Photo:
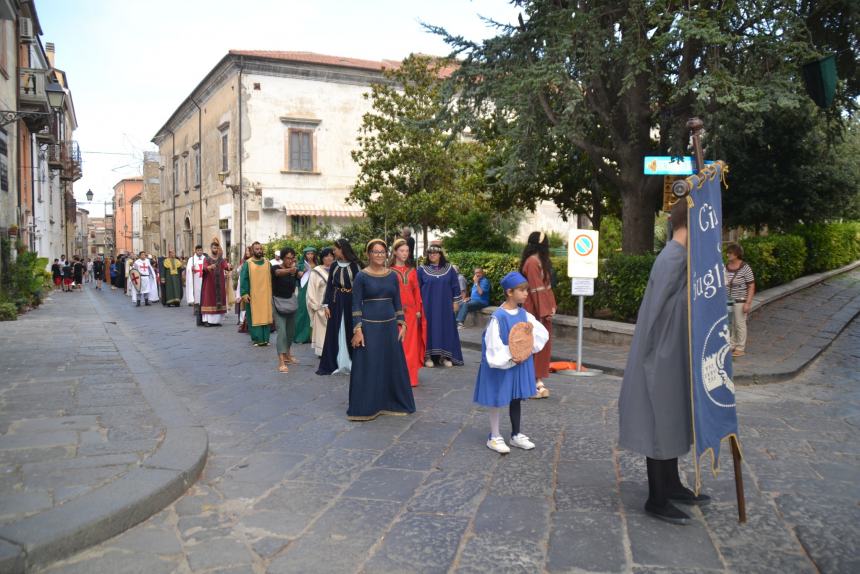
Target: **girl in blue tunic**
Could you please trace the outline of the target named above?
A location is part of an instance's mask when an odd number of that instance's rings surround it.
[[[382,414],[402,415],[415,412],[415,405],[402,343],[407,328],[401,303],[400,289],[396,273],[385,266],[387,255],[387,246],[380,238],[368,242],[367,251],[369,265],[357,275],[353,284],[352,310],[353,332],[351,343],[354,348],[349,390],[348,419],[354,421],[369,421]]]
[[[508,406],[512,428],[511,445],[526,450],[534,449],[535,445],[528,437],[520,432],[521,400],[527,399],[537,393],[532,355],[522,362],[516,362],[512,357],[508,344],[508,337],[513,326],[523,321],[532,324],[534,342],[532,354],[539,352],[548,340],[549,334],[545,327],[520,306],[528,297],[528,280],[518,272],[511,272],[500,281],[506,296],[505,302],[493,313],[484,333],[482,344],[482,358],[477,377],[473,401],[490,408],[490,433],[486,446],[502,455],[511,452],[500,433],[500,419],[502,407]]]

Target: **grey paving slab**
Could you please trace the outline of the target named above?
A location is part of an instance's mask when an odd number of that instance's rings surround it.
[[[140,381],[129,374],[124,357],[130,352],[127,344],[109,333],[92,293],[55,294],[40,308],[0,328],[0,415],[4,422],[0,445],[0,458],[14,480],[0,482],[0,511],[2,523],[0,537],[22,549],[25,559],[13,565],[19,570],[42,567],[117,534],[161,509],[183,492],[199,471],[205,456],[205,440],[190,440],[186,432],[183,443],[197,446],[197,453],[184,449],[185,461],[172,456],[169,448],[153,461],[163,463],[170,458],[174,470],[141,469],[140,465],[162,445],[174,445],[155,407],[145,400]],[[36,350],[41,361],[22,376],[17,356]],[[54,328],[58,322],[75,325],[76,336],[69,340],[68,333]],[[159,401],[171,402],[170,393],[163,393]],[[185,425],[190,421],[186,410]]]
[[[51,572],[113,573],[121,555],[139,572],[170,570],[186,574],[226,572],[647,572],[673,573],[853,571],[858,550],[858,491],[850,479],[860,460],[860,326],[856,319],[796,380],[779,384],[741,387],[738,400],[749,518],[747,525],[737,524],[733,483],[726,467],[719,478],[704,476],[704,488],[715,500],[704,511],[693,510],[694,524],[683,528],[657,522],[642,512],[647,489],[643,457],[616,448],[619,378],[605,375],[586,380],[556,375],[550,376],[551,399],[525,403],[523,428],[539,447],[502,456],[486,448],[487,415],[470,402],[478,355],[467,348],[465,368],[422,370],[416,393],[417,414],[358,424],[345,421],[348,377],[315,377],[310,349],[300,344],[293,349],[303,363],[284,377],[274,372],[274,349],[251,349],[247,337],[230,328],[197,330],[185,309],[134,309],[119,295],[106,299],[104,308],[129,343],[137,347],[185,408],[192,412],[210,439],[211,451],[200,479],[181,499],[126,533],[49,567]],[[125,406],[109,419],[115,436],[131,442],[134,426],[151,427],[147,414]],[[691,481],[690,458],[681,459],[682,474]],[[1,484],[20,484],[20,467]],[[206,357],[206,364],[187,368],[191,356]],[[103,424],[111,410],[88,412]],[[255,418],[254,405],[266,405]]]

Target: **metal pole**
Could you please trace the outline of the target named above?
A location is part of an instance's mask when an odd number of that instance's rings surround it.
[[[578,310],[577,341],[577,372],[582,373],[582,350],[583,332],[584,310],[584,295],[578,295]]]

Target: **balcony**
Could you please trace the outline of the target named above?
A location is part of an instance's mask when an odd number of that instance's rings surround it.
[[[73,141],[53,144],[48,144],[46,152],[49,169],[60,169],[60,179],[66,181],[78,181],[82,176],[82,166],[81,153],[77,142]]]
[[[46,90],[48,75],[48,70],[43,69],[25,68],[19,68],[19,109],[31,109],[32,111],[49,112],[50,108]]]
[[[58,142],[60,130],[59,127],[59,122],[57,114],[52,114],[47,120],[44,126],[34,134],[38,141],[43,144],[53,144]]]

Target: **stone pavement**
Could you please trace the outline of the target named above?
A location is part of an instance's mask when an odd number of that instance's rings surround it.
[[[205,435],[197,428],[197,440],[189,440],[187,411],[163,404],[170,396],[150,397],[157,384],[147,372],[149,366],[130,363],[122,356],[128,352],[120,328],[97,313],[92,292],[54,293],[40,309],[0,326],[0,526],[0,571],[10,572],[57,559],[129,528],[178,497],[198,475],[205,456]],[[176,427],[182,428],[181,446]]]
[[[347,377],[318,377],[307,345],[295,350],[302,363],[287,375],[278,375],[274,348],[255,348],[230,325],[217,329],[195,328],[188,309],[135,308],[120,294],[103,292],[103,312],[125,328],[128,339],[206,429],[210,442],[209,458],[200,480],[180,499],[145,522],[112,539],[43,570],[52,574],[97,573],[468,572],[860,572],[860,483],[857,479],[860,459],[860,321],[855,319],[824,354],[794,382],[738,389],[738,400],[749,522],[738,526],[730,468],[717,479],[705,476],[705,487],[716,501],[703,511],[693,509],[694,523],[683,528],[652,520],[641,511],[647,489],[642,458],[616,449],[618,378],[607,374],[585,380],[561,375],[551,376],[552,398],[524,404],[524,429],[538,447],[501,457],[484,447],[488,426],[485,412],[470,402],[479,355],[466,349],[464,368],[422,370],[415,394],[418,413],[405,417],[384,417],[366,424],[346,421]]]
[[[850,271],[827,278],[823,281],[785,296],[777,292],[768,297],[768,291],[783,291],[786,287],[779,287],[765,292],[755,299],[773,299],[775,295],[780,298],[755,306],[748,320],[747,356],[733,359],[735,384],[755,384],[789,380],[809,365],[860,312],[860,268],[855,265]],[[618,376],[623,375],[630,345],[602,344],[586,341],[583,345],[583,362],[586,368],[590,366]],[[577,354],[575,337],[555,338],[553,342],[553,359],[575,361]],[[460,331],[462,345],[479,350],[481,345],[482,328],[471,326]]]

